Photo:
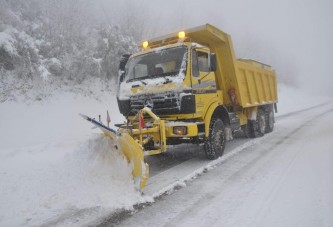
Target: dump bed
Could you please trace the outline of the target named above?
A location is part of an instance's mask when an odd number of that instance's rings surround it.
[[[255,106],[277,102],[277,86],[275,72],[270,66],[251,60],[238,59],[235,64],[236,70],[236,88],[239,92],[239,96],[238,98],[239,104],[243,107],[248,107]]]

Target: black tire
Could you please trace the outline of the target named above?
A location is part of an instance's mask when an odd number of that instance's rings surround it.
[[[250,138],[254,138],[261,137],[264,135],[266,127],[265,112],[261,109],[259,109],[257,113],[257,115],[256,120],[249,120],[247,125],[243,127],[243,130],[245,137]]]
[[[225,133],[225,129],[224,124],[222,120],[218,118],[213,118],[211,121],[209,131],[209,135],[205,140],[204,148],[206,157],[211,160],[217,159],[219,157],[223,155],[225,147],[226,140]]]
[[[275,120],[274,115],[273,107],[271,106],[269,106],[269,109],[268,107],[265,113],[265,118],[266,124],[265,133],[269,133],[273,131],[274,127]]]
[[[258,126],[257,131],[258,136],[256,137],[260,137],[264,135],[265,134],[266,124],[265,111],[261,109],[259,109],[258,112],[257,116],[257,120],[256,121]]]
[[[250,123],[247,124],[242,126],[242,130],[244,134],[245,137],[248,138],[252,138],[254,137],[251,129]]]

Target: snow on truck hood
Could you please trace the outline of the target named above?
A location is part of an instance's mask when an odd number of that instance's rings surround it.
[[[145,79],[138,81],[125,82],[125,81],[120,84],[119,91],[119,98],[120,100],[124,100],[128,99],[133,95],[145,94],[150,93],[159,93],[167,91],[177,91],[177,90],[181,91],[187,88],[183,83],[183,81],[185,77],[184,73],[181,73],[175,76],[171,76],[161,77],[149,79]]]

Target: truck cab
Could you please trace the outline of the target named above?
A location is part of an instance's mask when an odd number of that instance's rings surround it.
[[[118,87],[118,100],[121,113],[126,116],[135,115],[137,111],[146,106],[150,107],[154,113],[165,119],[177,117],[177,119],[196,118],[202,118],[204,113],[203,107],[210,104],[200,99],[196,100],[196,94],[203,94],[205,99],[212,99],[216,98],[216,85],[215,78],[216,58],[215,54],[211,53],[208,48],[191,42],[183,42],[167,45],[159,48],[151,49],[147,49],[137,54],[130,56],[124,69],[121,74]]]

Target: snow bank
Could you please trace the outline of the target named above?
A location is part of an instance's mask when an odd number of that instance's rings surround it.
[[[131,209],[133,204],[140,201],[142,195],[134,189],[134,185],[131,176],[131,169],[121,152],[115,150],[108,138],[99,134],[93,136],[86,142],[77,148],[71,144],[49,144],[36,146],[13,150],[9,152],[2,153],[0,163],[1,182],[0,191],[2,196],[0,206],[0,225],[3,226],[33,225],[40,224],[56,219],[61,216],[68,214],[74,215],[82,210],[102,207],[111,211],[121,208]]]
[[[132,180],[131,169],[127,162],[119,152],[114,150],[108,138],[102,136],[98,129],[92,130],[92,125],[82,119],[78,114],[83,113],[96,118],[100,114],[105,122],[106,110],[109,110],[112,124],[119,123],[124,120],[118,111],[116,99],[114,93],[102,92],[96,85],[95,94],[100,94],[99,100],[90,97],[62,91],[51,97],[38,101],[26,103],[22,102],[8,102],[0,104],[0,111],[1,115],[0,122],[0,182],[0,226],[28,226],[51,222],[57,223],[74,217],[83,210],[91,210],[99,207],[109,214],[118,209],[131,209],[134,204],[142,200],[141,194],[136,191]],[[94,88],[94,84],[90,84],[90,88]]]
[[[40,101],[28,100],[28,104],[23,101],[15,102],[6,102],[0,104],[0,115],[1,113],[0,123],[1,127],[0,132],[1,143],[0,144],[0,153],[2,148],[11,148],[16,147],[29,146],[44,143],[69,143],[75,140],[87,138],[93,132],[90,124],[79,117],[79,112],[98,119],[99,114],[105,123],[107,109],[111,117],[111,126],[116,123],[120,123],[125,120],[118,110],[115,94],[109,91],[100,91],[99,87],[92,84],[88,85],[94,92],[86,95],[72,93],[77,91],[73,87],[73,91],[66,92],[63,90],[55,91],[53,96],[46,97],[42,96]],[[28,94],[32,96],[40,97],[36,94]],[[97,100],[89,96],[98,97]],[[80,89],[89,91],[83,87]]]
[[[278,109],[278,115],[282,115],[293,112],[312,107],[329,101],[332,100],[332,97],[320,96],[315,94],[311,91],[305,91],[295,87],[290,86],[283,84],[278,84],[278,98],[279,100],[277,105]]]

